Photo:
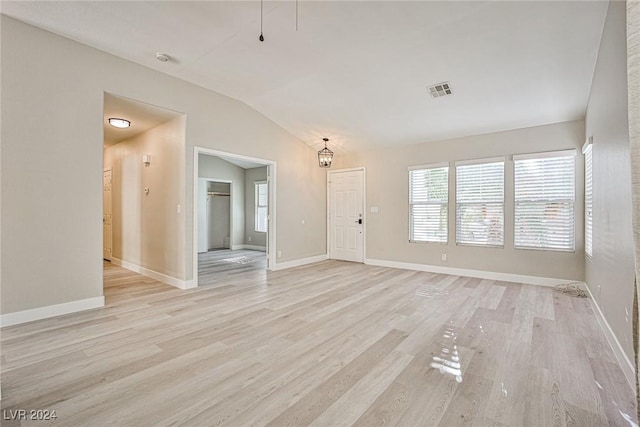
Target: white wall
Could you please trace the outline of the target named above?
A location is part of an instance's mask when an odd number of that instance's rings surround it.
[[[324,254],[326,250],[325,214],[326,210],[325,172],[316,166],[316,152],[270,120],[243,103],[1,15],[1,74],[2,152],[2,267],[1,314],[102,296],[102,234],[103,94],[108,92],[187,114],[186,146],[184,152],[184,196],[178,221],[185,230],[180,236],[182,252],[179,263],[185,266],[181,279],[190,280],[193,276],[193,159],[194,145],[274,161],[278,164],[277,249],[282,251],[280,262]],[[315,231],[312,235],[302,238],[307,228]]]
[[[231,239],[232,247],[244,244],[245,189],[244,177],[245,179],[244,169],[227,161],[217,157],[208,155],[200,154],[199,159],[198,174],[200,178],[204,178],[225,181],[232,181],[231,186],[231,212],[233,216],[232,222]]]
[[[184,199],[184,154],[186,117],[180,116],[129,139],[107,148],[104,153],[104,168],[112,168],[112,194],[113,218],[112,223],[113,249],[112,253],[115,258],[176,278],[184,277],[184,260],[182,256],[184,249],[184,224],[181,220],[176,208]],[[142,157],[146,154],[151,155],[151,163],[147,166],[143,164]],[[144,193],[145,188],[149,188],[149,194]]]
[[[593,257],[586,260],[586,282],[610,326],[628,357],[633,361],[633,346],[631,320],[635,271],[632,224],[631,179],[627,97],[627,61],[625,21],[625,2],[610,2],[598,57],[586,115],[586,136],[593,136]]]
[[[255,231],[255,181],[267,181],[267,166],[249,169],[245,170],[245,239],[244,243],[248,245],[263,247],[266,249],[267,239],[266,240],[267,234],[265,233]]]
[[[584,123],[580,121],[557,124],[427,143],[393,149],[374,150],[362,153],[335,156],[335,169],[362,166],[366,167],[367,205],[366,210],[366,258],[372,259],[532,276],[573,280],[582,280],[584,276],[583,206],[583,159],[579,155],[576,160],[576,253],[540,251],[514,249],[513,240],[514,234],[513,169],[512,154],[530,153],[569,149],[580,149],[584,140]],[[408,243],[408,166],[472,159],[488,158],[507,155],[505,166],[505,221],[504,248],[490,248],[455,245],[455,187],[452,179],[449,188],[449,243],[445,245],[434,243]],[[379,214],[370,213],[370,207],[379,207]],[[447,253],[447,262],[441,261],[441,253]]]

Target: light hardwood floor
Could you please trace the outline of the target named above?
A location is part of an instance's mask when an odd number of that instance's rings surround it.
[[[230,250],[214,250],[198,254],[198,282],[200,286],[216,286],[224,281],[225,276],[246,273],[252,271],[261,271],[265,272],[267,265],[265,252],[253,250]]]
[[[330,261],[276,272],[250,271],[221,277],[222,283],[184,292],[112,265],[105,269],[107,304],[105,308],[2,329],[2,409],[56,409],[58,426],[144,425],[235,426],[269,425],[358,426],[628,426],[635,415],[634,397],[596,322],[589,301],[558,294],[547,288]],[[49,425],[42,421],[22,422],[22,425]],[[19,425],[5,420],[2,425]]]

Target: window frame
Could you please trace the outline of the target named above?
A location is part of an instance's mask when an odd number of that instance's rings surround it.
[[[517,250],[528,250],[552,252],[575,253],[576,241],[576,173],[577,169],[576,160],[576,149],[569,149],[567,150],[557,150],[553,151],[513,155],[513,183],[514,187],[513,204],[513,223],[514,227],[513,238],[513,247]],[[517,180],[516,171],[516,162],[523,160],[538,160],[548,158],[559,158],[561,157],[571,157],[573,160],[573,198],[570,202],[572,203],[573,217],[572,229],[573,237],[573,244],[571,249],[530,246],[518,245],[516,241],[517,213],[517,209],[518,201],[516,193],[516,184]],[[566,199],[550,199],[546,202],[551,203],[555,202],[561,204],[568,203]]]
[[[457,246],[483,247],[488,248],[496,248],[503,249],[505,246],[505,226],[506,214],[505,210],[506,190],[506,155],[497,157],[477,159],[456,161],[454,165],[455,169],[455,241]],[[459,203],[459,197],[460,183],[458,178],[458,168],[468,166],[486,164],[493,164],[496,163],[502,163],[502,194],[501,207],[502,207],[501,236],[502,244],[489,243],[465,242],[460,241],[459,230],[459,210],[461,206],[472,205],[482,205],[499,203],[494,201],[490,202],[474,203]]]
[[[254,184],[254,232],[259,233],[267,233],[268,229],[268,181],[264,180],[259,181],[255,181]],[[266,212],[265,216],[267,220],[266,221],[266,229],[264,230],[259,229],[259,208],[265,208]],[[262,205],[259,204],[259,189],[263,184],[266,189],[266,204]]]
[[[408,233],[409,243],[427,244],[432,243],[445,245],[449,243],[449,216],[450,212],[449,205],[450,176],[451,170],[449,162],[442,162],[433,164],[410,166],[408,170]],[[414,238],[413,233],[413,222],[412,207],[415,205],[419,205],[428,206],[432,205],[437,206],[445,206],[447,210],[445,222],[446,226],[445,241],[435,240],[419,240]],[[447,193],[445,202],[424,202],[412,203],[412,172],[416,171],[437,169],[441,169],[446,167],[446,187]]]
[[[585,174],[584,179],[584,212],[585,216],[584,221],[584,239],[585,255],[589,258],[593,258],[593,151],[592,136],[585,143],[582,149],[582,153],[584,156],[584,170]]]

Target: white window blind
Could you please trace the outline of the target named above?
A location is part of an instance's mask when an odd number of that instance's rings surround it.
[[[479,161],[474,163],[460,162],[456,164],[456,244],[465,244],[491,246],[503,246],[504,242],[504,159],[496,160]]]
[[[447,243],[448,239],[448,176],[449,170],[448,166],[439,166],[414,169],[409,171],[409,208],[410,242],[432,242]]]
[[[587,144],[583,151],[585,156],[585,251],[588,256],[593,256],[593,195],[592,172],[592,144]]]
[[[267,218],[268,210],[267,206],[268,202],[267,186],[267,182],[255,182],[255,232],[267,232]]]
[[[575,151],[571,150],[567,152],[543,153],[535,155],[514,156],[515,200],[515,223],[514,244],[515,248],[541,249],[563,251],[573,251],[575,238]]]

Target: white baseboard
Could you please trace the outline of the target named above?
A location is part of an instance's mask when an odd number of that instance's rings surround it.
[[[412,263],[373,259],[365,259],[365,264],[370,265],[395,268],[422,271],[443,274],[471,277],[483,279],[520,283],[542,286],[547,286],[551,287],[560,284],[573,282],[575,280],[551,278],[505,273],[477,270],[467,269]]]
[[[241,249],[248,250],[253,250],[266,252],[266,247],[264,246],[251,245],[247,244],[242,244],[244,245],[238,245],[241,246]]]
[[[635,378],[635,370],[634,363],[628,358],[619,341],[607,321],[595,298],[594,298],[588,285],[584,284],[590,297],[591,302],[596,309],[595,312],[597,320],[609,344],[612,349],[621,368],[632,390],[636,391]]]
[[[326,253],[321,255],[289,261],[280,263],[276,263],[272,269],[274,271],[286,269],[322,261],[329,259]]]
[[[0,327],[5,327],[33,321],[54,317],[77,312],[92,309],[103,307],[105,302],[104,296],[91,298],[37,308],[11,313],[0,315]]]
[[[163,274],[123,260],[113,257],[112,256],[111,262],[115,265],[120,266],[137,273],[154,279],[166,284],[182,289],[187,289],[193,287],[192,280],[187,281]]]

